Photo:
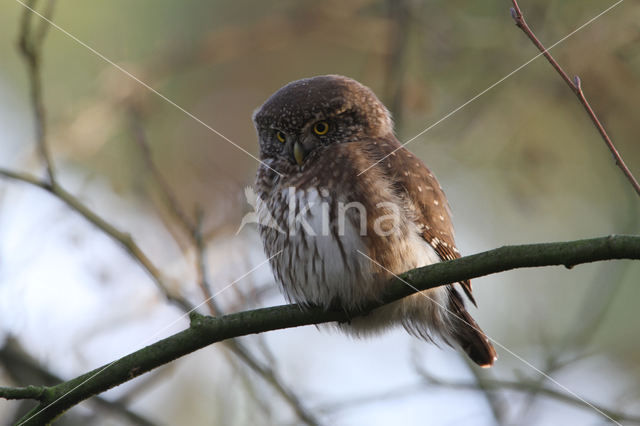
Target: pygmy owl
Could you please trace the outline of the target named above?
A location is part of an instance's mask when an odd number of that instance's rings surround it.
[[[351,79],[335,75],[326,75],[291,82],[274,93],[254,114],[253,120],[258,134],[261,161],[255,182],[258,199],[259,231],[275,277],[288,299],[306,305],[337,306],[351,313],[380,299],[389,287],[392,276],[414,268],[460,257],[456,247],[447,199],[435,177],[423,163],[396,140],[390,113],[370,89]],[[458,345],[474,362],[484,367],[492,366],[497,354],[488,339],[465,308],[463,297],[454,285],[447,285],[412,295],[336,326],[349,334],[363,337],[401,324],[411,334],[429,341],[438,337],[451,345]],[[470,281],[457,283],[474,305]]]

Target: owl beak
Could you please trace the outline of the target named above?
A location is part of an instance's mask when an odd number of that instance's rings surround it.
[[[300,143],[299,142],[295,142],[293,148],[293,155],[296,162],[300,167],[302,165],[306,154],[305,153],[304,149]]]

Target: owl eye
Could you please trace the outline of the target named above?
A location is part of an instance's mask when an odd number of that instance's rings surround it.
[[[329,127],[328,123],[324,121],[320,121],[315,124],[313,128],[314,132],[318,135],[323,135],[327,133],[329,129]]]
[[[276,133],[276,138],[282,143],[284,143],[286,139],[284,132],[278,131]]]

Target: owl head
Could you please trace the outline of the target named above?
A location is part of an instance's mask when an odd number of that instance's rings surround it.
[[[260,150],[260,159],[279,172],[289,173],[301,168],[316,155],[333,144],[344,143],[373,139],[387,136],[393,132],[392,120],[388,111],[369,88],[352,79],[337,75],[325,75],[294,81],[286,85],[273,94],[264,104],[255,111],[253,119],[258,135]]]

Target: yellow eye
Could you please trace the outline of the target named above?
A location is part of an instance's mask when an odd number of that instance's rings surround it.
[[[313,128],[314,132],[318,135],[323,135],[327,133],[329,129],[329,127],[328,123],[324,121],[319,121],[321,122],[316,123]]]
[[[280,131],[277,131],[276,134],[276,138],[282,143],[284,143],[286,139],[284,133]]]

